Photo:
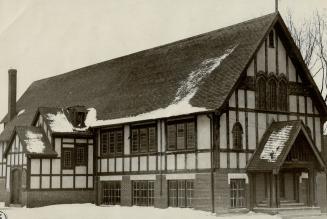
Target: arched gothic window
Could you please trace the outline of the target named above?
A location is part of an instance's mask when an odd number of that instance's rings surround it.
[[[243,132],[242,125],[238,122],[236,122],[233,127],[232,131],[233,139],[233,149],[242,149],[243,145]]]
[[[266,107],[266,81],[264,77],[259,77],[257,81],[257,96],[258,100],[257,101],[257,105],[259,109],[265,109]]]
[[[283,79],[279,81],[279,93],[278,97],[279,105],[278,103],[279,107],[279,110],[283,111],[287,111],[288,108],[287,103],[288,102],[287,99],[288,95],[287,90],[287,84],[285,80]]]
[[[268,100],[267,109],[270,110],[277,110],[277,83],[275,79],[274,78],[270,78],[268,82],[268,87],[267,94]]]

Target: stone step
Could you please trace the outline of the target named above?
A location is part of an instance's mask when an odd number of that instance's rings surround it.
[[[261,213],[276,214],[278,214],[282,216],[290,216],[288,217],[303,215],[305,218],[306,214],[308,216],[317,216],[321,215],[321,209],[318,207],[297,206],[296,206],[290,206],[286,207],[276,208],[258,207],[254,208],[253,211]]]
[[[298,207],[305,206],[305,204],[303,203],[290,202],[286,202],[284,203],[280,203],[280,206],[283,207],[300,206]]]
[[[20,208],[24,207],[23,206],[22,204],[10,204],[9,207]]]

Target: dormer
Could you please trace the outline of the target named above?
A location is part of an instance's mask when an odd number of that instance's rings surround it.
[[[85,106],[75,105],[77,106],[72,106],[67,108],[67,110],[69,114],[69,118],[71,122],[74,127],[81,128],[85,127],[85,121],[87,112],[87,108],[86,110]]]

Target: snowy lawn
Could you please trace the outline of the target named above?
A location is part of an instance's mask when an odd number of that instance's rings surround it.
[[[96,206],[92,204],[68,204],[66,205],[55,205],[37,208],[10,208],[3,210],[8,216],[9,219],[37,218],[44,219],[94,219],[142,219],[148,218],[177,219],[185,218],[190,219],[260,219],[279,219],[279,217],[262,214],[251,213],[234,215],[224,215],[216,217],[216,216],[210,213],[188,209],[171,208],[165,209],[159,209],[151,207],[123,207],[117,206],[107,207]]]

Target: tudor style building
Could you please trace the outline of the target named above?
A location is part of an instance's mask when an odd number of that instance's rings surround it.
[[[327,151],[324,141],[322,130],[327,114],[327,108],[311,76],[280,15],[274,13],[215,31],[83,68],[64,74],[34,82],[16,104],[16,70],[9,70],[9,113],[2,121],[6,126],[0,137],[0,198],[8,204],[17,203],[31,207],[57,203],[90,202],[101,205],[154,206],[159,208],[174,207],[187,207],[221,213],[237,209],[249,209],[266,212],[278,212],[290,207],[300,210],[307,209],[327,212],[326,167]]]

